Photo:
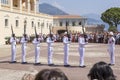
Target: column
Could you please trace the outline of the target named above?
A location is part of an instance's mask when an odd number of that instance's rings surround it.
[[[19,5],[20,3],[20,11],[22,14],[22,0],[20,0]]]
[[[30,13],[30,0],[27,1],[27,7],[28,5],[27,10],[28,8],[28,13]]]
[[[34,0],[34,11],[36,15],[36,0]]]
[[[10,7],[11,11],[13,11],[13,0],[11,0]]]
[[[38,14],[39,12],[39,1],[41,0],[36,0],[36,10]]]
[[[1,8],[1,0],[0,1],[0,10]]]

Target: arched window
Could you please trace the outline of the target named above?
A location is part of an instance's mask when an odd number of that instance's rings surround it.
[[[61,22],[58,24],[61,26],[63,26],[63,23]]]
[[[8,19],[5,19],[5,27],[8,27]]]
[[[79,22],[79,25],[81,25],[81,22]]]
[[[32,21],[31,26],[34,27],[34,21]]]

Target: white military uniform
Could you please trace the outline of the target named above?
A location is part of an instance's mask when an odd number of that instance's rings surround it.
[[[17,42],[16,38],[12,37],[10,38],[11,48],[11,54],[12,52],[11,57],[11,62],[17,61],[16,60],[16,40]]]
[[[115,48],[115,38],[112,36],[111,36],[108,41],[108,50],[110,57],[110,64],[115,64],[115,56],[114,52]],[[110,32],[111,34],[109,35],[113,35],[114,34]]]
[[[40,50],[40,38],[36,39],[38,38],[33,38],[35,39],[31,42],[34,44],[35,48],[35,63],[41,63],[39,62]]]
[[[24,35],[21,39],[22,47],[22,63],[26,62],[26,51],[27,39],[26,41]]]
[[[53,52],[53,46],[54,40],[51,40],[51,37],[48,37],[46,40],[46,41],[48,45],[48,65],[53,64],[52,60]]]
[[[68,64],[68,60],[69,56],[68,58],[69,52],[69,47],[70,41],[69,41],[67,36],[64,36],[63,38],[64,50],[64,65],[70,65]]]
[[[79,48],[78,48],[80,56],[80,61],[79,62],[81,67],[84,66],[85,66],[84,59],[85,47],[85,46],[87,43],[86,41],[85,43],[85,38],[81,36],[78,38]]]

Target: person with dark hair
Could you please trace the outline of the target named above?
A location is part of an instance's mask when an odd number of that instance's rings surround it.
[[[93,67],[91,68],[89,73],[88,76],[90,80],[116,80],[116,78],[114,74],[113,75],[113,71],[110,66],[106,63],[102,61],[100,62],[99,62],[93,65]]]
[[[68,80],[67,76],[59,69],[44,69],[38,73],[35,78],[35,80]]]

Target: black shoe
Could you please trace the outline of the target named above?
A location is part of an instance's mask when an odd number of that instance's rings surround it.
[[[82,66],[78,66],[81,68],[85,68],[87,66],[84,65]]]
[[[33,65],[40,65],[42,63],[36,63]]]
[[[116,65],[114,64],[108,63],[110,64],[107,65],[112,66]]]
[[[53,62],[52,64],[48,64],[48,66],[54,66]]]
[[[69,63],[68,65],[64,65],[64,67],[70,67]]]
[[[12,61],[9,63],[16,63],[18,61]]]
[[[27,62],[23,62],[20,64],[27,64]]]

